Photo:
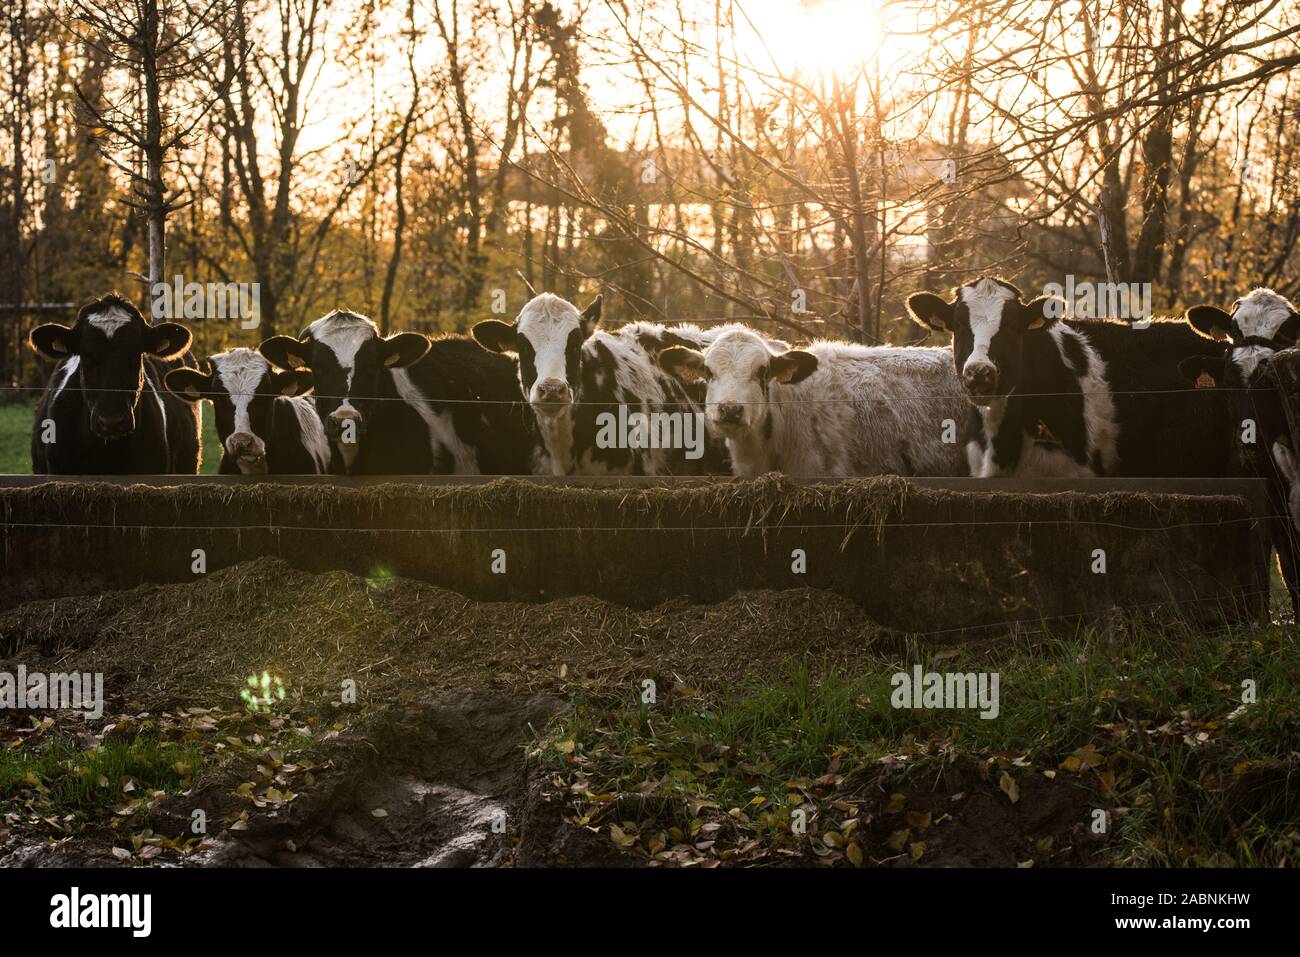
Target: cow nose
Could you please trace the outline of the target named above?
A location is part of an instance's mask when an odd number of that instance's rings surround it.
[[[744,410],[742,405],[737,403],[721,403],[716,406],[716,410],[715,417],[718,424],[738,424],[742,422]]]
[[[246,432],[235,432],[226,441],[227,451],[234,457],[256,459],[264,456],[264,446],[262,442],[256,435]]]
[[[567,404],[572,401],[571,391],[567,383],[561,380],[553,378],[548,378],[538,382],[536,386],[537,402],[551,404]]]
[[[344,408],[338,408],[327,417],[327,427],[331,437],[335,439],[345,437],[345,430],[350,425],[350,431],[358,438],[364,431],[364,420],[360,412],[354,409]]]
[[[997,386],[997,371],[993,366],[981,365],[966,368],[963,373],[963,380],[968,388],[981,393],[987,393]]]
[[[94,424],[94,430],[102,438],[108,439],[120,437],[131,433],[134,428],[133,416],[129,410],[121,412],[100,414],[96,418]]]

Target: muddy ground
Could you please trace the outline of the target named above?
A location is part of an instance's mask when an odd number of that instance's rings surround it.
[[[0,615],[0,671],[103,671],[108,708],[98,721],[60,713],[0,712],[0,733],[12,748],[30,748],[59,735],[94,749],[142,733],[160,735],[202,755],[200,770],[178,760],[180,782],[172,788],[132,788],[101,810],[67,810],[45,785],[19,788],[0,804],[0,866],[80,865],[397,866],[536,866],[700,863],[695,853],[626,853],[598,829],[577,822],[565,783],[536,749],[553,720],[581,701],[653,680],[669,694],[694,695],[778,676],[792,657],[804,657],[813,673],[856,673],[907,639],[873,623],[857,605],[841,597],[807,590],[747,592],[710,606],[675,601],[639,611],[584,597],[534,604],[476,602],[427,584],[387,578],[366,580],[343,572],[309,575],[274,559],[259,559],[183,584],[29,603]],[[857,830],[873,862],[913,867],[915,854],[889,852],[910,822],[926,821],[925,865],[1087,864],[1097,848],[1082,826],[1092,796],[1077,783],[968,758],[946,762],[936,777],[920,783],[887,765],[824,788],[822,803],[842,808],[835,825]],[[761,858],[768,865],[817,863],[808,843],[792,839]],[[247,706],[249,678],[271,676],[273,692]],[[1020,801],[1006,800],[1006,773],[1019,783]]]

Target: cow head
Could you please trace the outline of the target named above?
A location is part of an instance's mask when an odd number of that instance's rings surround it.
[[[683,346],[674,346],[659,353],[658,361],[661,368],[687,386],[703,382],[706,386],[705,402],[707,422],[717,433],[728,439],[739,439],[764,426],[769,418],[769,387],[772,382],[793,384],[804,380],[816,370],[819,359],[811,353],[796,349],[774,355],[762,338],[747,330],[733,330],[720,335],[704,352]]]
[[[1196,305],[1187,311],[1184,319],[1195,331],[1206,337],[1228,343],[1227,363],[1223,369],[1223,386],[1230,388],[1246,387],[1255,374],[1260,363],[1279,350],[1294,347],[1300,337],[1300,315],[1288,299],[1269,289],[1259,288],[1233,303],[1230,313],[1210,305]]]
[[[1227,344],[1227,353],[1222,356],[1191,356],[1180,362],[1180,370],[1185,378],[1199,388],[1219,386],[1227,390],[1238,421],[1255,420],[1261,434],[1255,444],[1236,444],[1238,465],[1253,475],[1271,466],[1285,479],[1291,456],[1289,445],[1278,450],[1273,437],[1287,435],[1281,400],[1270,362],[1279,351],[1294,347],[1300,331],[1300,316],[1288,299],[1271,290],[1260,287],[1234,302],[1227,312],[1213,305],[1198,305],[1188,309],[1184,320],[1201,336]]]
[[[93,434],[106,441],[132,434],[136,426],[136,412],[144,382],[144,358],[148,356],[164,360],[178,358],[189,349],[192,337],[188,329],[177,323],[148,324],[134,305],[116,294],[110,294],[83,306],[71,327],[53,323],[42,325],[32,330],[28,343],[43,357],[54,360],[70,360],[74,367],[68,381],[76,377],[85,400],[89,426]]]
[[[1022,376],[1022,344],[1025,333],[1047,329],[1063,311],[1063,303],[1041,296],[1026,304],[1016,287],[995,278],[984,277],[956,288],[951,303],[927,291],[914,294],[907,299],[907,307],[914,320],[927,328],[952,335],[955,366],[969,400],[977,406],[986,406],[996,398],[1008,396],[1017,388]],[[1050,303],[1061,308],[1049,308]]]
[[[272,336],[261,344],[258,351],[273,365],[284,370],[310,369],[314,380],[316,408],[325,426],[326,434],[338,450],[345,464],[350,467],[356,461],[368,421],[379,413],[382,378],[391,370],[409,366],[421,359],[430,347],[430,339],[418,333],[399,333],[384,339],[380,337],[374,324],[368,318],[343,310],[336,310],[313,322],[297,340],[287,336]]]
[[[573,404],[581,400],[581,345],[594,331],[600,319],[602,300],[598,297],[582,311],[560,297],[545,292],[526,304],[513,324],[488,319],[473,326],[472,334],[479,343],[491,351],[517,354],[519,376],[523,394],[537,415],[544,419],[558,418],[571,410]]]
[[[267,444],[272,432],[274,401],[279,397],[300,395],[310,390],[314,381],[310,369],[275,371],[264,357],[253,349],[237,348],[207,358],[208,371],[186,368],[171,370],[164,379],[167,388],[182,399],[192,402],[208,399],[213,403],[217,430],[226,454],[243,474],[264,474],[267,468],[266,458]]]

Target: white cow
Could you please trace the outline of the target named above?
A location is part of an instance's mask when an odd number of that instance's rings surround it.
[[[871,347],[819,340],[807,348],[779,352],[753,331],[729,328],[703,351],[679,346],[664,350],[659,357],[661,367],[684,382],[707,383],[705,404],[708,427],[725,438],[735,475],[751,478],[772,471],[807,478],[885,474],[947,476],[968,474],[958,432],[970,412],[947,349],[915,347]]]

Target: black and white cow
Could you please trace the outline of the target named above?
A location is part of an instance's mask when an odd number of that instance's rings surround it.
[[[177,323],[148,324],[133,304],[113,293],[82,306],[72,326],[50,323],[33,329],[28,342],[41,356],[58,362],[35,412],[31,448],[34,474],[196,474],[200,461],[199,420],[196,408],[168,393],[162,379],[169,370],[193,363],[187,354],[192,338],[188,329]]]
[[[1223,438],[1229,449],[1233,474],[1268,479],[1273,518],[1269,535],[1278,555],[1279,568],[1296,612],[1300,614],[1300,543],[1300,450],[1295,449],[1274,364],[1295,347],[1300,336],[1300,314],[1285,296],[1261,287],[1234,302],[1229,313],[1212,305],[1196,305],[1186,312],[1186,322],[1203,337],[1227,344],[1225,356],[1194,357],[1181,363],[1185,377],[1195,385],[1217,387],[1224,392],[1233,412]]]
[[[730,329],[701,350],[676,345],[660,353],[659,364],[677,378],[706,384],[705,408],[709,427],[725,438],[734,474],[748,479],[775,470],[794,477],[846,477],[881,474],[947,476],[968,474],[964,454],[957,440],[957,427],[965,418],[966,403],[946,349],[914,347],[871,347],[839,342],[818,341],[806,348],[783,351],[750,330]]]
[[[1188,390],[1178,366],[1190,356],[1222,356],[1224,347],[1194,334],[1182,321],[1154,320],[1143,328],[1112,320],[1061,319],[1065,303],[1042,296],[1026,303],[1015,286],[987,276],[956,288],[951,302],[929,293],[917,293],[908,298],[908,308],[915,320],[933,330],[953,335],[953,362],[972,407],[966,446],[972,476],[1079,477],[1104,476],[1153,477],[1219,477],[1226,474],[1226,451],[1221,440],[1228,413],[1226,402],[1212,390]]]
[[[643,417],[642,421],[659,421],[666,415],[694,416],[700,411],[703,389],[689,390],[659,368],[655,358],[662,348],[679,344],[702,345],[721,332],[637,322],[611,333],[597,328],[602,310],[599,296],[583,312],[555,294],[543,293],[526,304],[513,324],[489,319],[475,325],[471,333],[486,349],[516,356],[519,386],[531,407],[554,474],[674,474],[728,471],[722,444],[703,436],[700,448],[667,447],[657,440],[604,441],[604,423]]]
[[[255,349],[237,348],[208,357],[208,371],[188,368],[171,370],[165,377],[165,386],[175,395],[194,404],[206,399],[213,403],[216,426],[223,452],[219,470],[220,474],[324,474],[342,470],[331,465],[335,457],[312,401],[303,395],[313,387],[310,370],[276,371]]]
[[[338,309],[311,324],[298,339],[278,335],[263,342],[258,351],[278,369],[311,369],[315,385],[314,403],[330,439],[349,474],[529,474],[541,449],[522,404],[512,362],[486,351],[468,337],[452,336],[432,341],[418,333],[400,333],[382,339],[370,319]]]

